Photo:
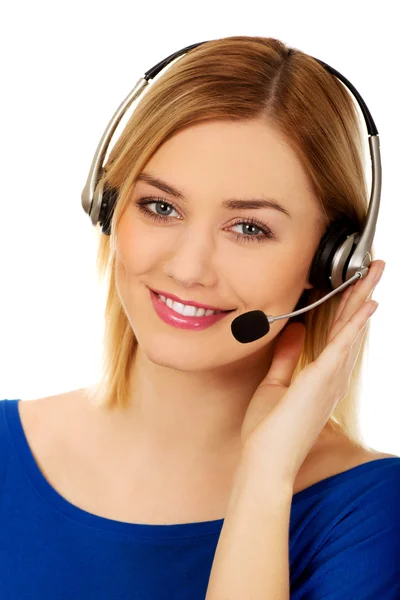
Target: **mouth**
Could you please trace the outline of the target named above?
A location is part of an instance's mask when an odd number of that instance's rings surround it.
[[[237,309],[222,309],[222,308],[204,304],[195,302],[190,300],[184,300],[175,295],[171,293],[167,293],[159,289],[149,288],[159,296],[164,301],[169,300],[168,304],[171,308],[174,301],[179,305],[187,307],[193,307],[196,309],[205,309],[210,315],[210,310],[217,313],[224,312],[231,312]],[[194,315],[194,311],[186,311],[186,314],[190,315]],[[179,306],[175,307],[176,308],[180,308]]]
[[[157,314],[164,322],[177,328],[195,330],[201,330],[207,328],[221,320],[236,309],[231,310],[213,311],[191,305],[184,305],[166,297],[162,298],[160,294],[149,288],[151,298],[154,309]]]

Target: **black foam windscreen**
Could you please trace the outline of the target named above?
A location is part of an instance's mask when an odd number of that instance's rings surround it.
[[[247,343],[252,342],[262,337],[268,333],[270,329],[270,326],[267,315],[261,310],[253,310],[240,315],[233,320],[231,324],[231,331],[236,340],[242,343]]]

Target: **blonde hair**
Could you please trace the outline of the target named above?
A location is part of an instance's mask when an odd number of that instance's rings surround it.
[[[326,227],[335,218],[349,218],[357,224],[360,232],[364,225],[368,207],[368,193],[364,170],[362,134],[355,102],[347,88],[312,57],[295,48],[290,48],[278,39],[246,36],[232,36],[206,42],[181,56],[159,75],[140,99],[124,129],[111,151],[102,175],[103,184],[117,189],[118,195],[111,226],[111,236],[102,235],[99,224],[96,229],[100,235],[97,258],[98,277],[107,281],[101,380],[89,392],[98,404],[110,409],[127,406],[129,399],[130,369],[134,358],[137,342],[117,292],[115,280],[115,250],[116,230],[134,182],[146,163],[162,144],[184,127],[211,119],[236,121],[257,119],[276,126],[295,150],[305,171],[310,188],[320,204]],[[353,372],[348,392],[335,409],[327,425],[360,447],[365,447],[359,424],[359,402],[362,366],[369,332],[367,323],[366,334]],[[340,293],[303,315],[306,332],[304,347],[293,378],[308,364],[317,358],[326,345],[329,330],[341,297]],[[322,295],[320,290],[313,288],[308,291],[307,303],[316,302]]]

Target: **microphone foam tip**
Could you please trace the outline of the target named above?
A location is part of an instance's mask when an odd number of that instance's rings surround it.
[[[242,343],[248,343],[259,339],[268,333],[270,329],[270,326],[267,315],[261,310],[253,310],[240,315],[233,320],[231,324],[231,331],[236,340]]]

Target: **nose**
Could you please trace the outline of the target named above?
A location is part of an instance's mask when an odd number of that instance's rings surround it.
[[[168,254],[164,264],[167,275],[175,280],[181,287],[186,288],[192,287],[198,285],[205,287],[210,287],[214,286],[217,280],[217,271],[215,263],[216,259],[215,246],[208,235],[199,230],[196,235],[193,232],[189,235],[187,230],[187,236],[181,236],[177,239],[173,250]]]

